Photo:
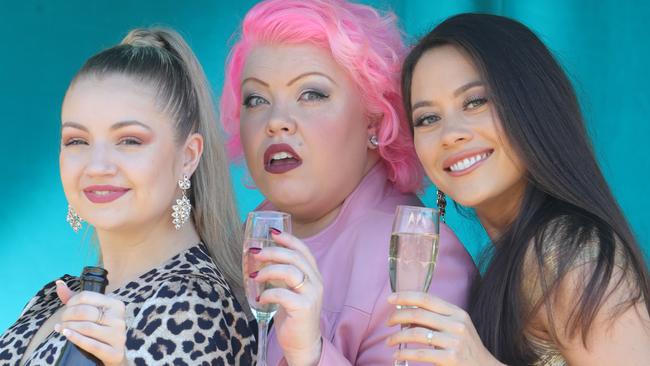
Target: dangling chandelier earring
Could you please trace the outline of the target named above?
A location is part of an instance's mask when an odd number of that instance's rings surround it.
[[[185,224],[189,219],[192,207],[188,198],[187,197],[186,192],[191,186],[188,176],[184,175],[182,179],[177,182],[182,191],[182,197],[176,200],[176,204],[172,206],[172,216],[173,218],[172,223],[175,227],[176,230],[179,230],[183,224]]]
[[[80,230],[82,226],[83,220],[76,212],[72,207],[71,205],[68,205],[68,209],[67,213],[66,220],[71,227],[74,232],[76,233]]]
[[[442,222],[445,222],[446,203],[446,199],[445,195],[441,190],[437,190],[437,195],[436,204],[438,208],[440,214],[440,218]]]

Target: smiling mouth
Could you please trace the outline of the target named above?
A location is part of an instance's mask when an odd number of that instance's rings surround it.
[[[116,187],[96,186],[92,186],[94,187],[89,187],[83,190],[83,192],[90,201],[94,203],[108,203],[116,200],[121,197],[130,190],[126,188]]]
[[[475,155],[458,161],[447,168],[444,169],[447,171],[457,173],[466,171],[485,160],[492,155],[493,151],[479,153]]]

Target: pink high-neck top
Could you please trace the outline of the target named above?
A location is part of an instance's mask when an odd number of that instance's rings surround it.
[[[318,365],[336,366],[353,365],[393,365],[392,355],[395,349],[387,346],[384,341],[391,334],[398,331],[399,327],[387,327],[385,323],[395,307],[386,301],[391,292],[388,274],[388,262],[389,244],[394,213],[397,205],[422,206],[416,195],[400,193],[388,179],[385,167],[380,163],[371,169],[352,193],[346,199],[337,217],[330,225],[314,236],[302,239],[315,256],[324,284],[323,304],[320,322],[323,341],[322,355]],[[448,226],[441,224],[439,253],[429,293],[464,308],[467,306],[471,281],[476,273],[476,268],[469,254]],[[269,336],[268,365],[287,365],[272,327]],[[266,200],[256,210],[271,210],[275,207]]]

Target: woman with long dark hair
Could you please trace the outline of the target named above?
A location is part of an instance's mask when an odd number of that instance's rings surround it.
[[[427,294],[399,293],[389,299],[390,303],[420,307],[397,310],[388,321],[392,324],[414,324],[418,325],[391,336],[389,344],[409,342],[424,344],[427,348],[411,347],[398,353],[397,358],[431,362],[437,365],[488,365],[504,363],[511,365],[641,365],[650,361],[650,289],[647,269],[638,245],[596,162],[573,88],[562,69],[542,42],[524,25],[504,17],[481,14],[461,14],[448,19],[435,28],[414,47],[404,64],[402,88],[407,115],[411,121],[416,151],[432,181],[459,204],[473,209],[492,241],[483,277],[475,286],[469,315],[457,307]]]

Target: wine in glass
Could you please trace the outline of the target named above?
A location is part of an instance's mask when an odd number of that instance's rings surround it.
[[[392,229],[389,252],[389,275],[392,292],[407,291],[416,291],[427,292],[431,282],[438,252],[439,238],[439,213],[437,209],[423,207],[405,206],[397,206]],[[408,366],[408,361],[396,361],[394,366]],[[406,346],[400,344],[400,349]]]
[[[271,237],[271,227],[291,234],[291,219],[289,214],[275,211],[256,211],[248,214],[245,227],[242,263],[245,290],[247,299],[253,314],[258,323],[258,366],[266,366],[268,326],[278,308],[278,304],[258,304],[260,293],[269,288],[282,286],[282,284],[271,281],[259,283],[249,276],[252,272],[257,272],[265,265],[255,260],[254,255],[264,248],[276,246]]]

